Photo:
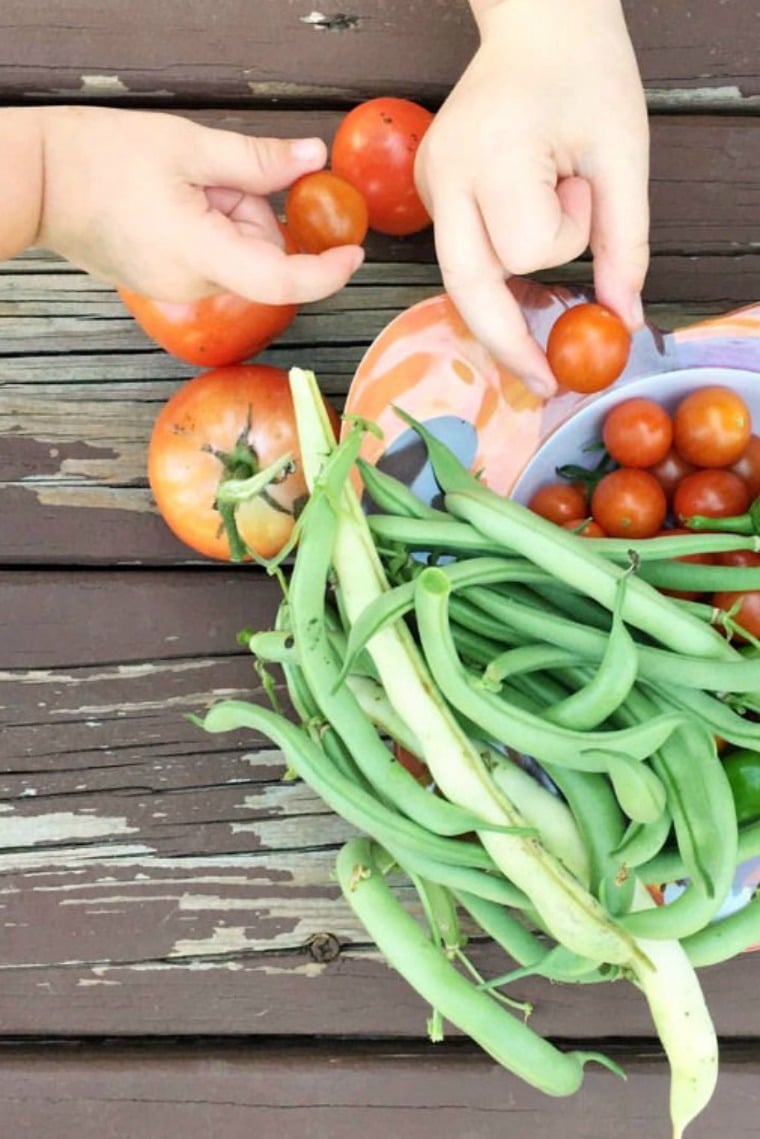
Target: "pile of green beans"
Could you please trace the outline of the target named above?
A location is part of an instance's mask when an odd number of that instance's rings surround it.
[[[423,504],[403,483],[357,459],[364,430],[356,424],[339,446],[331,436],[313,375],[294,370],[291,379],[310,498],[301,517],[291,573],[273,564],[285,591],[275,627],[248,636],[261,669],[281,669],[295,714],[238,700],[219,703],[201,721],[209,732],[244,727],[266,734],[285,754],[289,766],[358,831],[338,857],[337,875],[346,898],[384,956],[432,1007],[430,1036],[439,1038],[445,1020],[459,1026],[505,1067],[552,1096],[575,1092],[590,1059],[616,1067],[599,1053],[563,1052],[533,1032],[509,987],[533,974],[566,984],[628,980],[643,991],[672,1067],[671,1118],[675,1139],[711,1096],[717,1074],[717,1044],[694,970],[728,958],[760,941],[760,904],[721,917],[739,863],[760,853],[760,821],[741,828],[715,738],[760,752],[760,727],[748,710],[760,708],[760,651],[756,645],[735,649],[706,607],[662,594],[658,586],[712,590],[719,569],[722,589],[743,588],[753,570],[672,562],[675,554],[757,547],[757,537],[705,534],[635,543],[588,540],[562,530],[488,490],[418,423],[445,504],[442,510]],[[492,940],[505,954],[498,976],[482,977],[467,954],[467,938]],[[397,759],[396,744],[420,758],[431,774],[425,787]],[[669,905],[654,905],[648,888],[682,880],[684,891]],[[374,510],[365,515],[350,481],[358,469]],[[400,901],[399,882],[412,886],[419,904],[413,911]]]

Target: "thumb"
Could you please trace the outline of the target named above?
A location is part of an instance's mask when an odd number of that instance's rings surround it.
[[[261,138],[210,128],[202,128],[194,158],[192,174],[194,181],[203,186],[215,186],[238,189],[254,195],[267,195],[287,187],[302,175],[323,168],[327,158],[327,147],[323,140],[318,137],[293,139]]]
[[[617,156],[592,181],[593,212],[592,216],[591,245],[594,261],[594,280],[597,299],[618,314],[632,332],[643,324],[641,294],[649,263],[649,214],[646,163],[634,167]]]

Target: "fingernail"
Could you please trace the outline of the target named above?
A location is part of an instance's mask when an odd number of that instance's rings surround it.
[[[326,149],[325,144],[322,139],[318,138],[292,139],[291,146],[291,151],[294,157],[299,161],[309,163],[324,163],[326,156]]]
[[[365,254],[363,248],[357,248],[354,255],[351,267],[351,273],[355,272],[360,268],[363,263],[365,258]]]
[[[554,395],[556,388],[555,384],[539,377],[531,376],[524,377],[525,384],[533,394],[542,399],[547,399]]]

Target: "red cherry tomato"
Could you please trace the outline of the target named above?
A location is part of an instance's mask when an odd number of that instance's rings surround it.
[[[760,553],[749,550],[734,550],[719,552],[716,556],[716,560],[719,564],[729,566],[745,568],[750,568],[760,566]]]
[[[760,436],[752,434],[742,455],[732,464],[730,469],[741,477],[747,485],[752,499],[760,496]]]
[[[723,385],[713,385],[696,389],[682,399],[674,411],[674,444],[678,452],[688,461],[700,467],[729,467],[740,458],[749,443],[751,431],[751,417],[747,405],[738,393]]]
[[[362,194],[368,205],[370,227],[380,233],[399,236],[414,233],[427,227],[432,220],[417,192],[414,180],[415,157],[420,142],[433,119],[432,113],[416,103],[400,98],[382,97],[367,101],[352,109],[341,121],[334,138],[331,150],[331,169],[354,185]]]
[[[558,382],[567,389],[582,393],[596,392],[610,386],[624,370],[630,353],[631,335],[618,316],[599,304],[583,303],[567,309],[554,324],[549,334],[546,350],[549,364]]]
[[[699,469],[688,475],[678,484],[673,497],[673,509],[676,519],[681,523],[693,515],[699,515],[715,518],[727,517],[744,513],[750,504],[750,496],[746,484],[733,472],[724,468],[705,468]]]
[[[641,397],[632,397],[617,404],[606,415],[603,423],[602,436],[605,447],[610,456],[622,466],[648,468],[663,461],[670,450],[673,434],[672,420],[666,410],[654,400]]]
[[[551,483],[538,488],[527,504],[529,509],[548,520],[561,525],[570,520],[583,519],[587,514],[587,497],[585,491],[577,485],[569,483]]]
[[[721,591],[713,594],[712,603],[715,607],[731,614],[731,619],[739,625],[753,638],[760,638],[760,590],[740,591],[742,592]],[[742,640],[747,639],[736,633],[737,639]],[[736,605],[736,610],[731,612]]]
[[[192,365],[211,368],[238,363],[256,356],[287,329],[297,314],[297,305],[271,305],[247,300],[228,291],[183,304],[157,301],[124,288],[119,288],[119,296],[144,333],[170,354]]]
[[[350,244],[361,245],[366,237],[368,226],[368,214],[367,203],[359,190],[343,178],[329,171],[322,170],[302,176],[292,185],[286,197],[285,214],[290,233],[298,248],[306,253],[317,254],[336,246]]]
[[[237,365],[202,373],[181,387],[162,409],[153,427],[148,454],[148,477],[155,501],[164,521],[181,541],[204,556],[229,561],[233,555],[216,501],[221,480],[233,472],[240,480],[270,465],[287,453],[296,459],[295,470],[260,494],[237,506],[233,517],[242,542],[264,559],[276,555],[288,540],[307,491],[298,460],[300,454],[292,400],[286,371],[265,365]],[[336,413],[326,404],[334,425],[338,426]]]
[[[661,486],[649,472],[634,468],[619,468],[604,476],[595,487],[591,499],[591,512],[594,519],[610,537],[646,538],[653,536],[661,529],[667,513],[667,500]]]
[[[567,520],[562,524],[564,529],[573,531],[579,536],[585,538],[601,538],[609,536],[594,519],[580,517]]]

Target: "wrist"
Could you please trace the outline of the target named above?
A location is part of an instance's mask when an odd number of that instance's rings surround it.
[[[11,258],[38,240],[41,225],[44,191],[44,120],[45,108],[12,108],[0,110],[0,138],[4,159],[0,173],[0,197],[3,207],[0,217],[0,259]]]
[[[604,16],[613,13],[620,18],[622,14],[622,0],[468,0],[474,18],[482,35],[485,27],[492,19],[508,12],[518,20],[538,20],[540,25],[546,18],[555,16],[576,18],[579,14],[582,18]]]

